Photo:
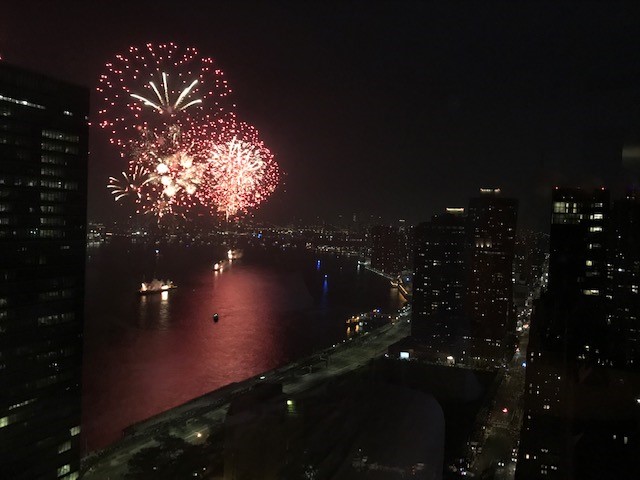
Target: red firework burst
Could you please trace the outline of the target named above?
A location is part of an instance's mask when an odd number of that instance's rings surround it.
[[[101,127],[110,131],[110,141],[119,147],[121,156],[129,161],[128,171],[122,173],[122,178],[110,177],[109,188],[116,199],[132,198],[137,205],[139,213],[150,213],[160,218],[172,214],[184,215],[199,203],[210,211],[222,214],[227,218],[239,216],[263,202],[276,188],[280,173],[273,155],[260,139],[256,129],[236,119],[228,94],[232,93],[221,70],[215,69],[213,59],[199,56],[194,47],[184,49],[170,43],[156,46],[130,47],[128,55],[116,55],[114,60],[106,65],[108,71],[101,76],[98,90],[102,95],[104,103],[99,112]]]
[[[193,122],[210,122],[223,113],[235,107],[228,98],[231,91],[222,71],[216,67],[213,58],[200,56],[194,47],[182,48],[173,43],[154,45],[149,43],[142,47],[131,46],[127,55],[118,54],[106,66],[106,72],[101,75],[97,90],[100,94],[99,125],[110,132],[111,142],[123,146],[135,139],[141,130],[179,123],[183,127]]]
[[[208,180],[197,193],[202,203],[224,215],[226,219],[244,214],[264,201],[271,195],[277,186],[280,175],[279,169],[272,153],[259,138],[258,130],[246,123],[228,122],[216,138],[214,133],[207,135],[207,128],[201,129],[200,136],[207,145],[207,165],[206,176]]]

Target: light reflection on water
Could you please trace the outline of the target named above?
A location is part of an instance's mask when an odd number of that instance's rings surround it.
[[[213,272],[212,265],[225,257],[226,250],[192,246],[188,249],[164,246],[158,263],[152,247],[113,244],[93,252],[87,268],[83,418],[83,431],[89,450],[101,447],[119,438],[122,428],[215,389],[277,367],[345,338],[345,319],[352,315],[376,307],[397,308],[401,302],[397,290],[391,292],[388,282],[363,269],[351,268],[354,261],[323,257],[319,269],[317,258],[305,253],[273,251],[246,251],[244,258],[235,260],[219,272]],[[149,280],[157,267],[159,277],[171,279],[178,285],[177,289],[157,295],[140,296],[135,293],[141,280]],[[213,313],[219,313],[219,323],[212,322]]]

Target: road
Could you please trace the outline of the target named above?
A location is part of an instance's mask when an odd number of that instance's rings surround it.
[[[528,343],[528,331],[521,335],[519,345],[503,376],[484,423],[483,439],[479,443],[481,447],[472,460],[471,469],[477,476],[488,469],[495,468],[495,479],[504,480],[513,480],[515,473],[516,462],[512,460],[518,456],[513,454],[518,445],[523,412],[523,397],[525,385],[525,362]]]

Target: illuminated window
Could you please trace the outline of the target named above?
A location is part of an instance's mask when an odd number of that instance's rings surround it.
[[[596,232],[602,232],[602,230],[603,230],[601,226],[591,226],[589,229],[589,230],[591,233]]]
[[[59,454],[69,450],[71,449],[71,442],[69,441],[63,443],[58,446],[58,452]]]
[[[553,212],[556,213],[566,213],[568,209],[567,208],[568,204],[564,202],[554,202],[553,205]]]
[[[586,260],[585,264],[587,265],[585,266],[591,266],[593,265],[593,261],[591,260]]]
[[[70,472],[70,464],[65,464],[57,469],[57,476],[59,477],[66,474]]]
[[[80,426],[75,426],[70,429],[70,434],[71,436],[75,436],[79,434],[80,432]]]
[[[70,134],[63,132],[51,130],[42,130],[42,137],[45,138],[52,139],[69,142],[79,142],[79,135]]]
[[[55,156],[55,154],[43,154],[41,158],[41,162],[44,163],[62,165],[67,165],[68,161],[64,158],[61,158],[61,156]]]
[[[8,409],[10,410],[22,407],[35,401],[35,399],[30,399],[10,406]]]
[[[44,106],[30,102],[26,100],[20,100],[5,96],[1,95],[0,96],[0,100],[3,101],[16,104],[44,110],[45,108]]]

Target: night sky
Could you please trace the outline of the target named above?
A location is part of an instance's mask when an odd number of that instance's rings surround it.
[[[202,54],[215,58],[232,86],[240,118],[256,126],[286,174],[284,184],[256,214],[257,219],[284,224],[297,216],[310,221],[318,216],[333,223],[338,215],[380,216],[387,221],[404,218],[411,222],[423,221],[446,206],[462,205],[483,186],[498,186],[521,201],[520,223],[545,229],[551,185],[607,185],[618,195],[639,176],[621,163],[623,145],[640,136],[640,2],[509,3],[465,2],[283,2],[201,1],[59,2],[12,1],[3,5],[0,20],[0,53],[5,61],[94,89],[105,62],[131,45],[167,41],[196,46]],[[91,131],[89,220],[110,220],[122,214],[105,187],[109,175],[118,174],[126,165],[95,126]]]

